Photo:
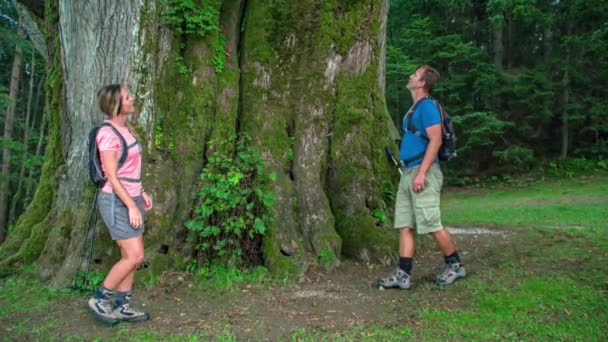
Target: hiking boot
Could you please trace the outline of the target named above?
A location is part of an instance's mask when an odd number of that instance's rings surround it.
[[[453,263],[451,264],[445,264],[442,270],[439,274],[435,280],[435,284],[440,285],[448,285],[453,283],[457,280],[466,277],[466,271],[461,263]]]
[[[97,298],[93,297],[88,301],[88,305],[90,309],[97,319],[105,323],[112,324],[118,323],[120,321],[115,315],[113,309],[112,300],[107,296],[102,296],[101,298]]]
[[[125,302],[119,306],[114,309],[114,313],[115,317],[121,321],[126,322],[142,322],[148,320],[151,316],[145,312],[141,312],[137,310],[132,307],[130,302],[132,297],[130,295],[125,298]]]
[[[411,286],[410,280],[411,276],[401,269],[400,268],[396,268],[391,275],[385,278],[378,279],[377,284],[384,288],[392,288],[409,289]]]

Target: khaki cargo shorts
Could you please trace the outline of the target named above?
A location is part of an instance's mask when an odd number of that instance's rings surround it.
[[[443,229],[440,216],[440,196],[443,180],[443,175],[438,164],[434,163],[429,169],[426,174],[423,192],[415,193],[412,188],[412,182],[419,169],[419,166],[403,170],[396,198],[396,203],[394,224],[395,228],[401,228],[408,227],[416,229],[418,234],[426,234],[438,231]]]

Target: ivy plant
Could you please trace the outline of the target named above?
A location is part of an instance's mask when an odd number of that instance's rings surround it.
[[[185,224],[191,233],[189,239],[196,253],[196,261],[199,266],[206,262],[220,260],[230,265],[253,264],[261,262],[261,239],[272,220],[270,212],[275,202],[275,194],[270,188],[270,182],[275,180],[276,174],[265,172],[264,163],[259,150],[249,145],[250,138],[243,134],[233,136],[226,140],[210,142],[211,150],[206,166],[200,175],[200,185],[195,197],[196,204],[193,209],[193,218]],[[233,149],[233,153],[221,152]],[[227,144],[236,148],[227,148]]]

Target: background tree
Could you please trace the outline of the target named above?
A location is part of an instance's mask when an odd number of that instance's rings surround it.
[[[3,151],[1,184],[0,225],[0,237],[4,237],[8,228],[15,223],[15,219],[24,209],[31,200],[31,196],[23,196],[25,184],[30,187],[35,186],[41,157],[35,158],[32,153],[35,149],[34,138],[44,143],[44,137],[38,137],[38,128],[36,119],[42,116],[43,108],[39,103],[41,98],[40,83],[38,85],[38,93],[34,94],[35,87],[33,82],[42,74],[34,65],[44,65],[44,60],[39,53],[46,53],[44,41],[40,41],[36,23],[22,6],[11,1],[1,1],[0,10],[3,14],[0,20],[0,35],[3,39],[0,48],[0,67],[4,69],[7,77],[0,79],[3,88],[7,88],[5,95],[7,100],[3,102],[1,121],[5,130],[0,142]],[[30,177],[25,177],[27,169]]]
[[[405,87],[408,75],[420,64],[430,64],[438,67],[444,79],[435,95],[454,116],[459,135],[460,157],[451,162],[450,172],[474,176],[518,171],[531,167],[538,161],[560,156],[571,156],[602,159],[606,156],[607,131],[596,124],[606,119],[605,103],[606,89],[601,89],[596,85],[606,83],[606,28],[608,24],[608,5],[604,2],[524,0],[452,1],[414,1],[392,0],[388,37],[387,102],[394,121],[397,125],[412,102]]]

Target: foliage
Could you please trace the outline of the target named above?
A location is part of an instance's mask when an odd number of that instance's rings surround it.
[[[163,4],[166,9],[162,12],[161,23],[173,27],[177,33],[183,33],[191,35],[203,37],[207,34],[219,30],[219,14],[221,3],[219,0],[203,0],[199,1],[191,0],[163,0]]]
[[[396,194],[396,190],[394,186],[393,182],[389,181],[390,180],[383,179],[380,183],[380,189],[382,197],[387,206],[394,204]]]
[[[269,182],[275,179],[274,174],[265,173],[263,160],[258,149],[249,146],[250,137],[243,135],[233,136],[227,140],[210,142],[212,151],[200,176],[200,185],[196,195],[197,202],[194,207],[194,218],[185,224],[191,232],[190,241],[197,253],[197,261],[199,266],[204,264],[204,261],[218,258],[232,265],[243,263],[260,263],[260,252],[261,236],[264,235],[272,219],[269,212],[275,201],[275,195],[269,188]],[[225,145],[235,145],[234,153],[229,155],[223,152],[227,150]]]
[[[477,2],[432,0],[428,1],[391,0],[388,28],[386,86],[387,105],[398,128],[403,115],[412,104],[406,82],[417,66],[427,64],[436,67],[442,74],[442,80],[434,94],[456,121],[465,122],[475,116],[474,122],[457,127],[461,157],[451,162],[453,171],[469,175],[517,172],[523,167],[530,168],[535,160],[550,159],[560,155],[603,160],[608,154],[608,103],[608,91],[604,85],[608,82],[608,4],[604,1],[523,1],[489,0]]]
[[[9,106],[15,109],[14,124],[11,131],[4,132],[4,136],[0,138],[0,150],[8,149],[10,156],[1,162],[10,169],[10,174],[6,176],[0,176],[0,182],[8,182],[8,191],[2,201],[8,202],[8,222],[2,222],[0,225],[13,225],[18,217],[30,203],[33,197],[33,190],[37,184],[42,164],[43,157],[36,154],[38,145],[44,147],[46,140],[44,136],[40,136],[40,127],[44,113],[44,91],[42,86],[45,76],[45,61],[34,47],[27,34],[18,34],[17,30],[19,18],[14,1],[0,1],[0,126],[4,127],[6,111]],[[16,98],[11,98],[10,93],[12,69],[15,57],[16,47],[21,47],[21,64],[19,88],[12,90],[16,92]],[[27,98],[30,90],[32,98]],[[35,69],[32,68],[32,62],[35,63]],[[28,89],[32,81],[32,89]],[[25,119],[29,113],[29,120]]]
[[[106,274],[102,272],[98,271],[89,271],[88,278],[85,285],[85,271],[80,271],[76,279],[74,286],[79,289],[93,291],[99,288],[103,282],[105,278]]]
[[[225,66],[226,57],[225,50],[225,38],[223,34],[218,34],[217,39],[215,46],[215,54],[213,60],[214,65],[214,69],[216,73],[220,73],[224,70]]]
[[[326,267],[326,268],[331,266],[334,262],[336,258],[336,256],[332,249],[326,249],[321,251],[318,254],[318,260],[321,266]]]
[[[372,216],[378,220],[380,222],[384,222],[386,219],[386,214],[380,210],[378,209],[374,209],[372,212]]]
[[[200,38],[212,37],[212,47],[214,51],[213,63],[215,72],[220,74],[223,70],[225,65],[225,39],[224,35],[220,33],[220,21],[221,0],[203,0],[199,1],[191,0],[163,0],[162,3],[166,9],[162,12],[161,23],[174,29],[177,34]],[[180,74],[187,74],[189,71],[184,61],[183,56],[177,56],[176,61],[178,68]]]

